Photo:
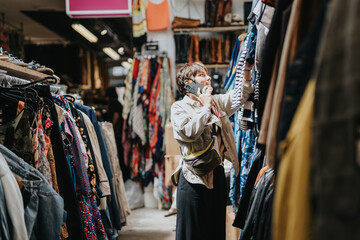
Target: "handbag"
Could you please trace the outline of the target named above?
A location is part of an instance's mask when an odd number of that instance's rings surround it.
[[[189,155],[183,158],[185,163],[190,171],[199,176],[203,176],[207,174],[217,167],[221,163],[221,159],[219,154],[217,150],[215,148],[215,142],[217,145],[217,141],[216,136],[214,136],[211,141],[209,145],[203,150]]]
[[[172,29],[179,28],[185,28],[190,27],[188,28],[196,27],[200,26],[200,19],[198,19],[184,18],[175,16],[172,22]]]

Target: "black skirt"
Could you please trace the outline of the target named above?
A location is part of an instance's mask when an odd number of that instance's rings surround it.
[[[225,240],[226,218],[226,208],[227,192],[224,169],[223,166],[219,166],[214,169],[214,189],[209,189],[200,184],[192,184],[187,181],[181,171],[177,190],[177,212],[176,235],[176,240]]]

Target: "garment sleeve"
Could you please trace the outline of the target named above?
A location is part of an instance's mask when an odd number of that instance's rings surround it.
[[[252,84],[252,81],[244,81],[242,92],[242,97],[240,101],[240,103],[237,107],[232,109],[232,103],[233,97],[235,93],[235,90],[231,90],[225,94],[221,94],[215,95],[213,96],[217,103],[219,108],[223,111],[229,116],[233,115],[248,99],[252,93],[254,93],[255,88]]]
[[[211,116],[211,113],[209,109],[205,107],[201,107],[200,111],[195,114],[191,114],[184,109],[179,102],[175,102],[172,106],[171,111],[171,121],[173,126],[174,132],[174,138],[180,141],[187,142],[192,142],[196,141],[203,132],[208,123]]]

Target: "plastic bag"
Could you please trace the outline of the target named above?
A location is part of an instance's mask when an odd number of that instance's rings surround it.
[[[128,202],[131,210],[144,207],[144,195],[142,190],[139,184],[129,179],[125,182],[126,197],[127,195]]]

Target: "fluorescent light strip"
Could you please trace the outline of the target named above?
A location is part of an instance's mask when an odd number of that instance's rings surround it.
[[[111,48],[109,47],[104,48],[102,49],[104,53],[105,53],[111,58],[114,60],[118,60],[120,59],[120,55],[115,51]]]
[[[105,29],[101,31],[101,35],[103,36],[103,35],[107,34],[107,30]]]
[[[82,25],[80,24],[71,24],[72,28],[85,38],[90,42],[92,43],[96,43],[98,40],[98,38],[92,33]]]
[[[125,61],[124,60],[121,64],[124,68],[129,69],[131,68],[131,64],[129,62]]]

